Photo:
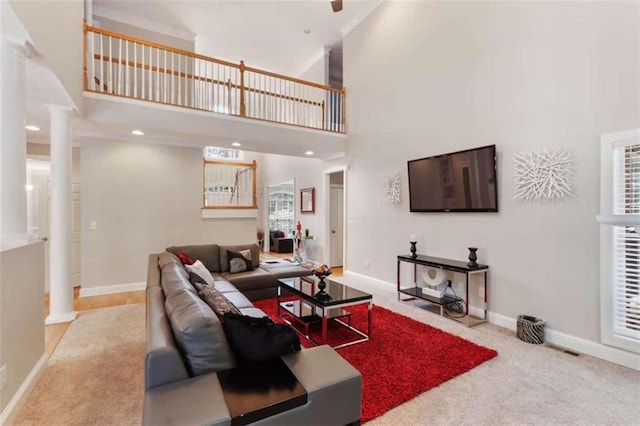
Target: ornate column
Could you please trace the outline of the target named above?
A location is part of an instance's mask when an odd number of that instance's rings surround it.
[[[8,247],[22,244],[27,241],[26,177],[26,93],[25,66],[27,51],[19,41],[4,37],[0,37],[0,104],[0,235],[0,247]]]
[[[51,190],[50,213],[50,255],[49,259],[50,283],[50,313],[46,320],[46,324],[71,321],[77,316],[73,309],[72,260],[72,210],[71,181],[72,153],[70,119],[71,108],[67,107],[51,106],[50,111],[51,124],[50,128],[51,138]]]

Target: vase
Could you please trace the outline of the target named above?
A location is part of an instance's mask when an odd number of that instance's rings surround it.
[[[414,260],[417,256],[416,251],[416,242],[410,242],[411,247],[410,248],[411,256]]]
[[[469,261],[466,266],[473,267],[477,267],[478,265],[476,261],[477,260],[477,256],[476,252],[478,249],[476,248],[470,247],[468,248],[469,252],[469,256],[468,257]]]

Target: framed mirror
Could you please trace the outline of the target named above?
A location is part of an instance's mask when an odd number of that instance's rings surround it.
[[[301,213],[315,213],[315,188],[304,188],[306,189],[301,189],[300,193],[301,205]]]

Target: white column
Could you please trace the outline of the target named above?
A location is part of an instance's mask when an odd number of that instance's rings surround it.
[[[6,248],[25,243],[27,239],[26,180],[26,93],[25,66],[26,50],[17,42],[0,36],[0,132],[1,136],[0,143],[0,247]]]
[[[71,108],[52,106],[50,110],[51,123],[50,127],[51,143],[51,190],[50,213],[50,252],[49,260],[50,282],[50,313],[46,320],[46,324],[71,321],[77,316],[73,309],[72,260],[72,209],[71,182],[72,152],[70,122]]]

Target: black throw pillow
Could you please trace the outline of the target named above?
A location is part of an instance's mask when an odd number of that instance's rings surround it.
[[[259,318],[233,313],[225,313],[222,319],[223,328],[230,346],[239,363],[259,363],[271,361],[287,354],[301,350],[299,336],[289,325],[275,323],[268,317]]]
[[[227,254],[229,265],[229,272],[233,274],[241,272],[250,271],[254,270],[252,261],[246,258],[241,254],[235,251],[227,250]]]

